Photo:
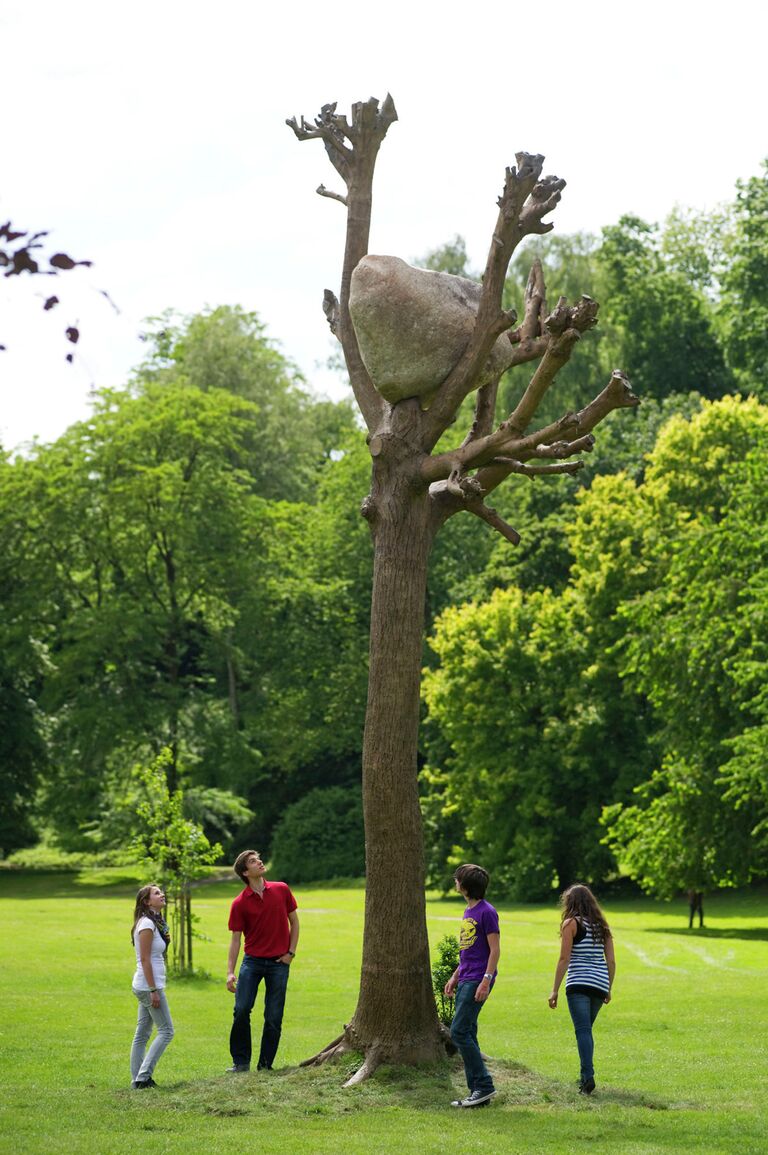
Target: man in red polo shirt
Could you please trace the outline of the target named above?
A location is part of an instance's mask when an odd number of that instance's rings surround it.
[[[264,1023],[257,1069],[271,1069],[279,1044],[289,971],[299,938],[299,923],[294,896],[284,882],[266,882],[266,869],[257,850],[246,850],[238,855],[232,868],[245,884],[245,888],[232,903],[229,920],[232,937],[228,954],[227,989],[235,993],[234,1017],[230,1037],[230,1048],[233,1064],[228,1070],[234,1072],[248,1072],[251,1062],[251,1013],[262,977],[265,984]],[[244,956],[237,979],[235,969],[243,933],[245,937]]]

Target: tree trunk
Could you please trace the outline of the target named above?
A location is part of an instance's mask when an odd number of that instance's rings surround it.
[[[187,949],[187,957],[186,964],[188,972],[191,974],[193,970],[193,955],[192,951],[193,945],[193,931],[191,909],[191,892],[189,880],[184,885],[183,899],[184,905],[186,925]]]
[[[368,508],[375,543],[371,625],[369,688],[363,750],[363,799],[366,839],[366,892],[364,945],[359,1002],[345,1036],[349,1045],[366,1053],[366,1074],[381,1061],[412,1063],[435,1060],[445,1052],[432,989],[424,894],[425,880],[422,827],[417,782],[417,759],[422,655],[428,558],[433,537],[429,492],[400,461],[384,459],[400,456],[401,444],[390,446],[395,452],[374,459],[373,489]]]

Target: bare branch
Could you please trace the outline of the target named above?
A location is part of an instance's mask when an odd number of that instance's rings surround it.
[[[563,297],[545,324],[549,330],[551,322],[560,334],[528,342],[526,351],[520,355],[534,357],[532,350],[544,343],[544,355],[514,412],[492,433],[472,437],[472,429],[459,448],[427,459],[422,464],[422,476],[428,481],[433,481],[447,476],[451,469],[460,466],[466,470],[487,465],[501,452],[507,452],[510,444],[514,444],[514,456],[519,457],[518,451],[524,431],[534,416],[542,398],[553,382],[557,373],[568,360],[583,328],[591,327],[596,321],[597,304],[585,297],[575,306],[567,308]],[[558,423],[556,427],[560,440],[564,440]],[[541,442],[537,441],[529,447],[533,449]],[[589,301],[589,307],[585,307],[584,300]],[[562,330],[569,321],[571,326]]]
[[[347,207],[347,199],[345,196],[326,189],[325,186],[321,183],[316,190],[317,194],[324,197],[335,200]]]
[[[577,415],[575,432],[582,433],[591,431],[614,409],[626,407],[637,407],[640,403],[639,398],[634,394],[628,377],[619,369],[615,369],[606,387],[590,404]]]
[[[287,119],[286,123],[294,132],[298,140],[321,139],[332,163],[347,184],[350,176],[353,156],[352,150],[345,145],[345,131],[346,121],[344,117],[335,115],[337,103],[333,102],[322,106],[320,114],[315,118],[314,127],[309,124],[302,115],[300,125],[295,118]]]
[[[513,545],[518,546],[521,540],[520,534],[500,517],[496,510],[486,506],[480,501],[466,503],[465,509],[484,521],[500,534]]]
[[[569,413],[550,425],[506,446],[506,456],[517,461],[524,461],[539,455],[539,447],[566,440],[576,444],[578,438],[585,437],[612,411],[619,408],[635,407],[641,403],[632,390],[629,380],[623,372],[617,369],[613,372],[608,384],[590,404],[578,413]],[[479,470],[474,478],[485,495],[498,486],[512,470],[496,458],[495,462],[490,463]],[[458,463],[454,460],[450,467],[455,468]]]
[[[535,455],[539,457],[554,458],[565,458],[579,452],[592,452],[596,441],[594,435],[589,434],[572,442],[560,441],[545,445],[538,445],[535,450]]]
[[[432,457],[425,455],[420,466],[421,478],[432,485],[450,476],[461,474],[474,467],[480,471],[471,479],[485,495],[500,484],[510,472],[520,472],[512,467],[513,463],[523,463],[534,457],[565,457],[581,451],[591,452],[595,440],[588,435],[613,409],[638,406],[639,400],[632,390],[628,378],[619,370],[614,370],[608,386],[580,413],[568,413],[556,421],[524,437],[511,437],[508,424],[504,422],[495,433],[451,451]],[[570,472],[562,469],[556,472]]]
[[[495,416],[496,400],[498,389],[499,381],[495,380],[479,388],[477,393],[473,423],[462,444],[462,448],[491,433]]]
[[[583,296],[576,305],[568,308],[565,298],[560,298],[556,307],[545,321],[545,329],[553,335],[543,358],[520,401],[506,423],[509,429],[523,433],[534,416],[545,394],[551,385],[557,373],[568,360],[582,332],[587,331],[597,323],[598,302]]]
[[[583,467],[583,461],[569,462],[562,462],[540,465],[528,465],[518,460],[505,457],[497,457],[490,463],[493,468],[499,466],[506,469],[508,473],[514,473],[530,477],[559,474],[573,474],[580,471]]]
[[[371,431],[379,424],[386,410],[386,404],[376,391],[362,360],[348,307],[352,271],[368,249],[372,204],[372,182],[378,151],[389,127],[398,118],[392,97],[387,95],[380,108],[375,98],[352,105],[351,121],[336,112],[336,103],[324,105],[313,126],[302,118],[300,124],[293,118],[286,121],[299,140],[321,139],[332,163],[346,184],[347,225],[344,257],[337,315],[338,319],[337,332],[342,345],[353,391],[366,424]],[[334,199],[343,199],[337,195],[322,192]]]
[[[532,264],[525,290],[524,301],[524,317],[523,322],[518,331],[520,341],[524,343],[543,334],[543,323],[542,319],[546,311],[546,291],[541,262],[537,257]],[[514,334],[510,334],[511,340]]]
[[[507,168],[504,189],[498,201],[499,213],[489,250],[483,281],[483,289],[473,334],[460,361],[444,383],[430,409],[429,431],[435,442],[447,426],[464,397],[475,387],[495,340],[515,323],[501,308],[504,283],[510,258],[520,241],[528,234],[550,231],[551,225],[543,225],[541,218],[554,208],[566,183],[555,177],[540,178],[544,157],[519,152],[516,157],[519,167]]]
[[[549,335],[545,335],[540,337],[532,339],[525,339],[515,346],[508,368],[534,360],[541,356],[546,352],[550,339]]]

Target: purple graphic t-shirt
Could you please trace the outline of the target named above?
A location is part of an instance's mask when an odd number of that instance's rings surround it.
[[[499,924],[497,911],[484,899],[474,905],[465,909],[461,923],[459,944],[460,958],[458,981],[481,981],[487,969],[490,950],[487,935],[499,933]]]

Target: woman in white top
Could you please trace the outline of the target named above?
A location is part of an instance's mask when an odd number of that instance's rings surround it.
[[[167,923],[162,914],[165,903],[164,893],[158,886],[151,884],[141,888],[137,893],[131,937],[136,952],[136,967],[132,984],[133,992],[138,1001],[138,1020],[132,1046],[130,1059],[132,1086],[136,1089],[149,1089],[157,1086],[152,1077],[156,1064],[173,1037],[174,1031],[165,993],[166,979],[165,956],[170,938]],[[147,1045],[154,1025],[157,1031],[156,1037],[147,1051]]]

